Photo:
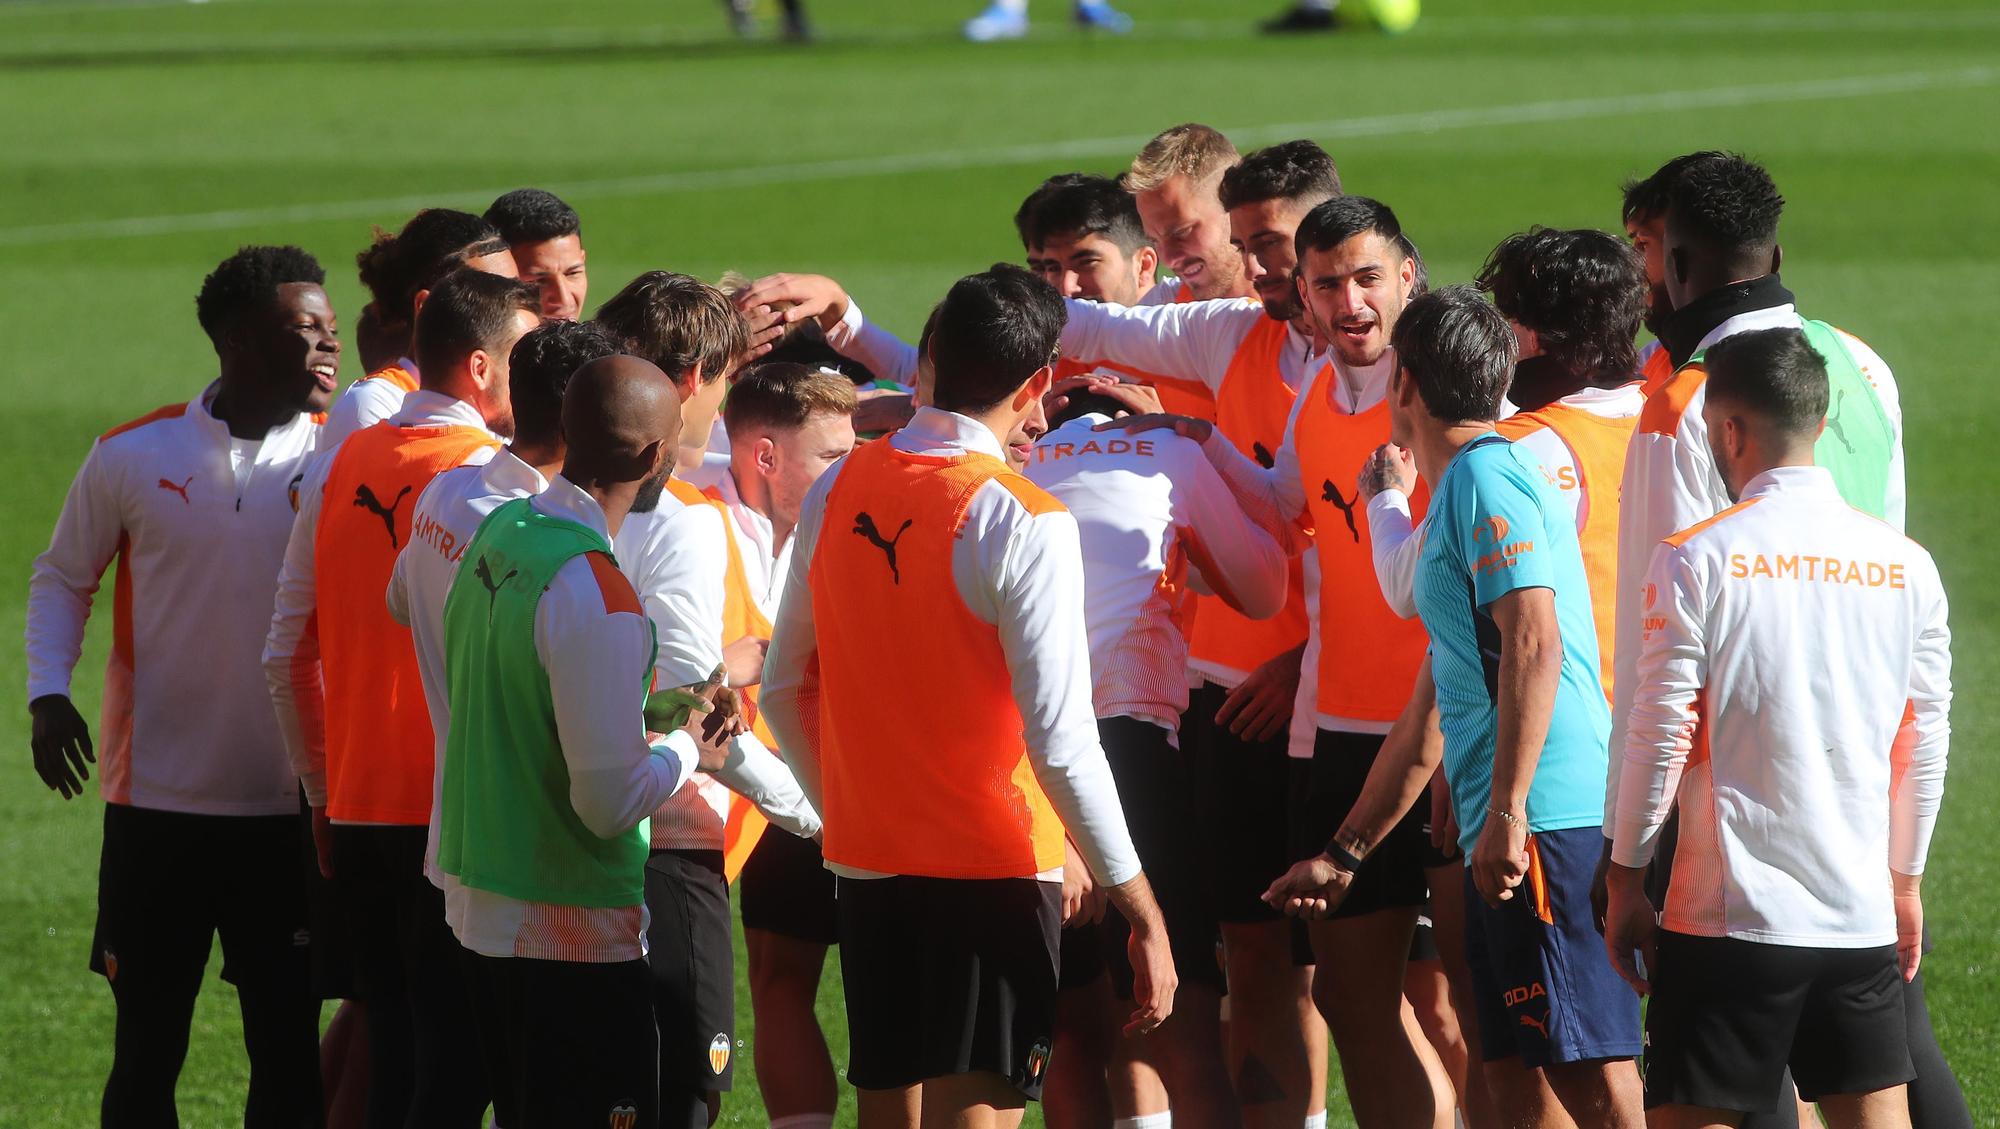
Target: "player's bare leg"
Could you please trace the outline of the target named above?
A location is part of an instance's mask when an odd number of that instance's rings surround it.
[[[1014,1129],[1023,1121],[1026,1097],[1002,1076],[989,1071],[977,1071],[928,1079],[923,1085],[921,1129]]]
[[[745,930],[754,1021],[753,1056],[766,1113],[773,1120],[790,1116],[819,1114],[832,1116],[837,1106],[837,1083],[830,1053],[814,1009],[827,950],[824,945],[785,936],[763,929]]]
[[[1429,910],[1433,923],[1433,936],[1450,991],[1449,1002],[1460,1021],[1459,1032],[1466,1051],[1467,1068],[1458,1089],[1459,1107],[1469,1129],[1498,1129],[1500,1123],[1482,1066],[1483,1052],[1473,992],[1471,973],[1465,950],[1466,925],[1464,901],[1460,897],[1433,897]],[[1447,866],[1426,869],[1427,882],[1431,891],[1456,890],[1463,882],[1463,866],[1456,862]]]
[[[1578,1125],[1616,1129],[1642,1129],[1646,1122],[1643,1103],[1643,1090],[1636,1063],[1630,1058],[1549,1065],[1541,1071],[1564,1108]]]
[[[1350,1104],[1362,1129],[1384,1126],[1427,1126],[1450,1129],[1454,1102],[1441,1064],[1419,1030],[1413,1038],[1414,1017],[1406,1024],[1402,976],[1416,922],[1416,907],[1383,910],[1354,918],[1312,923],[1310,927],[1316,960],[1312,995],[1327,1023],[1339,1056]]]
[[[1230,999],[1227,1067],[1246,1129],[1298,1129],[1312,1108],[1312,1096],[1324,1094],[1327,1050],[1327,1031],[1311,1000],[1311,970],[1293,965],[1290,925],[1287,921],[1221,924]]]
[[[857,1129],[919,1129],[922,1113],[923,1085],[918,1085],[888,1089],[857,1089]]]
[[[1064,989],[1057,996],[1050,1062],[1045,1076],[1042,1103],[1048,1129],[1099,1129],[1110,1124],[1114,1114],[1109,1083],[1115,1036],[1113,999],[1108,978],[1099,974],[1085,984]]]

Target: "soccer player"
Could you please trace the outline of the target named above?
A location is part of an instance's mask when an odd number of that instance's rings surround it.
[[[372,297],[362,319],[368,337],[380,340],[380,346],[363,341],[368,353],[392,345],[397,359],[353,382],[329,410],[322,446],[329,453],[353,433],[397,414],[405,398],[421,386],[414,344],[415,319],[432,286],[462,267],[511,278],[519,276],[514,260],[497,228],[482,218],[450,209],[434,208],[420,211],[395,235],[378,230],[374,242],[356,256],[361,281]]]
[[[1028,32],[1028,0],[990,0],[988,6],[963,25],[963,36],[974,43],[1023,38]],[[1072,13],[1075,24],[1080,28],[1122,34],[1131,30],[1132,17],[1112,7],[1106,0],[1073,0]]]
[[[1041,1085],[1050,1050],[1065,828],[1114,906],[1132,923],[1133,1031],[1153,1031],[1172,1014],[1175,971],[1165,926],[1136,856],[1094,726],[1077,525],[1058,503],[1004,466],[1001,439],[1039,425],[1063,314],[1059,298],[1025,270],[1001,267],[960,280],[943,301],[930,347],[936,371],[930,401],[901,432],[862,447],[825,474],[806,497],[766,668],[763,703],[772,728],[825,818],[824,858],[837,877],[839,936],[852,1048],[849,1070],[865,1129],[918,1123],[1014,1126]],[[884,654],[925,675],[919,693],[885,693],[875,675]]]
[[[543,318],[555,320],[577,320],[580,316],[588,291],[587,257],[582,243],[580,219],[574,209],[552,193],[540,189],[522,188],[501,195],[485,211],[484,219],[496,227],[506,243],[521,279],[539,287]]]
[[[733,382],[722,413],[731,438],[729,471],[705,493],[727,528],[723,639],[753,639],[760,656],[778,610],[803,498],[823,471],[854,448],[855,389],[846,376],[783,361],[752,366]],[[767,834],[737,837],[754,845],[740,866],[740,889],[756,1037],[754,1045],[758,1079],[767,1114],[780,1129],[831,1129],[836,1105],[838,1079],[814,1008],[827,948],[837,940],[833,875],[824,868],[819,847],[809,836]],[[754,707],[762,663],[739,684]],[[757,736],[769,747],[776,744],[761,714],[756,717]]]
[[[26,638],[33,761],[44,783],[67,800],[79,796],[100,753],[69,694],[95,592],[108,565],[117,560],[114,640],[105,675],[100,731],[104,826],[91,969],[107,979],[117,1007],[112,1062],[100,1109],[106,1127],[174,1124],[176,1086],[188,1045],[190,1022],[213,937],[220,934],[228,980],[237,987],[250,1069],[246,1127],[314,1124],[319,1114],[318,1007],[308,964],[306,890],[297,863],[302,831],[297,791],[255,663],[292,518],[288,485],[316,451],[320,429],[313,417],[336,389],[340,343],[320,264],[296,247],[251,246],[225,260],[202,282],[196,314],[218,357],[218,378],[192,402],[164,407],[106,433],[92,445],[69,491],[48,548],[34,562],[29,585]]]
[[[1145,231],[1156,247],[1162,264],[1172,271],[1180,284],[1174,301],[1187,301],[1252,297],[1240,252],[1230,245],[1230,219],[1217,191],[1224,171],[1240,162],[1240,155],[1226,136],[1210,127],[1188,122],[1162,132],[1141,149],[1119,181],[1133,195]]]
[[[1630,440],[1645,402],[1641,383],[1635,378],[1633,341],[1644,310],[1645,284],[1641,261],[1631,248],[1603,231],[1536,229],[1504,239],[1488,256],[1477,282],[1513,326],[1519,354],[1507,395],[1516,412],[1496,424],[1496,430],[1539,458],[1550,486],[1571,506],[1589,580],[1605,690],[1611,694],[1620,481]],[[1409,454],[1386,448],[1372,456],[1357,485],[1367,498],[1377,575],[1387,600],[1403,615],[1415,615],[1412,581],[1422,538],[1412,537],[1407,500],[1416,476]]]
[[[1830,407],[1830,365],[1807,333],[1787,325],[1735,334],[1706,350],[1703,414],[1714,464],[1738,504],[1663,541],[1646,575],[1643,642],[1619,780],[1605,947],[1636,990],[1649,991],[1646,1099],[1658,1127],[1733,1125],[1748,1112],[1787,1109],[1786,1069],[1834,1127],[1910,1125],[1905,1085],[1913,1076],[1901,986],[1918,972],[1922,946],[1921,874],[1945,779],[1951,658],[1945,594],[1930,555],[1889,526],[1850,506],[1815,453]],[[1673,878],[1657,928],[1643,870],[1675,798],[1682,817]],[[1805,636],[1841,662],[1803,662],[1797,650]]]
[[[479,1037],[497,1087],[507,1091],[523,1125],[659,1125],[657,1036],[644,955],[646,839],[639,825],[697,766],[718,768],[731,725],[698,714],[673,738],[650,744],[644,712],[653,663],[653,637],[636,592],[611,557],[610,538],[630,510],[643,512],[658,501],[674,465],[680,422],[678,395],[666,374],[639,358],[611,355],[583,366],[565,392],[562,429],[567,441],[562,470],[541,494],[505,502],[488,516],[465,549],[464,583],[453,583],[444,610],[451,721],[441,802],[438,863],[463,889],[448,905],[451,929],[470,955]]]
[[[1644,326],[1655,338],[1639,355],[1639,371],[1645,395],[1649,396],[1673,374],[1675,365],[1660,336],[1675,307],[1665,285],[1665,222],[1670,188],[1685,166],[1713,154],[1693,153],[1673,158],[1647,177],[1630,180],[1623,187],[1622,220],[1627,236],[1642,259],[1649,289]]]
[[[1446,771],[1467,863],[1465,890],[1471,921],[1469,940],[1488,1078],[1504,1124],[1539,1123],[1533,1108],[1544,1079],[1575,1124],[1637,1126],[1643,1122],[1634,1057],[1640,1048],[1636,999],[1615,992],[1609,960],[1599,961],[1588,894],[1600,812],[1593,795],[1608,726],[1583,565],[1569,508],[1548,484],[1538,459],[1493,431],[1515,357],[1514,332],[1501,313],[1469,287],[1452,287],[1423,296],[1404,310],[1392,338],[1397,368],[1389,394],[1395,443],[1412,451],[1425,481],[1435,484],[1416,582],[1417,608],[1431,640],[1431,659],[1412,702],[1414,712],[1435,686]],[[1323,852],[1271,888],[1274,899],[1335,883],[1374,853],[1337,835]],[[1428,769],[1409,774],[1399,811],[1424,787]]]
[[[475,1047],[462,1037],[471,1016],[460,977],[462,956],[444,923],[445,897],[423,874],[433,787],[434,738],[411,634],[391,618],[384,596],[399,552],[412,540],[411,513],[416,498],[437,474],[489,454],[513,430],[507,371],[511,348],[539,319],[535,290],[517,280],[463,268],[435,284],[418,316],[415,343],[423,384],[390,419],[351,435],[331,456],[316,462],[299,488],[299,514],[287,547],[264,653],[264,670],[282,735],[309,802],[322,871],[332,878],[352,926],[357,978],[368,1007],[371,1120],[408,1119],[434,1125],[477,1125],[489,1090]]]
[[[1249,1125],[1288,1129],[1302,1123],[1323,1087],[1324,1052],[1311,999],[1312,973],[1294,965],[1292,925],[1259,899],[1268,884],[1293,858],[1286,820],[1294,758],[1310,759],[1310,740],[1289,737],[1308,634],[1307,573],[1315,565],[1304,557],[1292,565],[1285,610],[1268,620],[1252,621],[1215,601],[1203,601],[1190,641],[1190,671],[1198,679],[1183,732],[1202,777],[1203,815],[1216,848],[1217,910],[1223,924],[1231,1013],[1231,1068]],[[1216,422],[1199,433],[1225,436],[1254,471],[1272,465],[1298,394],[1324,366],[1315,354],[1312,324],[1293,284],[1295,231],[1306,213],[1341,193],[1333,160],[1311,141],[1293,141],[1254,152],[1220,175],[1219,191],[1246,273],[1262,305],[1224,299],[1134,309],[1071,301],[1061,347],[1069,355],[1098,357],[1206,387],[1216,400]],[[1370,967],[1370,983],[1399,978],[1401,953],[1393,966]],[[1392,721],[1401,700],[1387,708]]]
[[[652,817],[646,889],[650,919],[659,935],[650,960],[656,1011],[659,1017],[662,1118],[669,1125],[703,1125],[733,1083],[735,972],[727,887],[755,846],[759,827],[721,781],[703,772],[669,798]],[[729,605],[731,537],[727,515],[687,481],[675,477],[657,507],[625,522],[613,539],[619,562],[631,579],[661,643],[656,668],[659,687],[688,689],[704,682],[720,664],[735,687],[753,686],[760,675],[766,640],[746,630],[748,608]],[[636,279],[599,310],[596,321],[673,378],[682,395],[681,468],[700,467],[708,435],[718,406],[748,342],[743,318],[722,291],[685,275],[653,270]],[[799,794],[767,808],[794,832],[812,834],[795,809],[810,809]],[[762,742],[753,751],[769,756]]]
[[[1094,427],[1132,410],[1113,397],[1121,387],[1104,380],[1088,391],[1071,392],[1036,445],[1024,475],[1071,511],[1081,531],[1086,609],[1098,728],[1134,841],[1166,920],[1180,980],[1173,1019],[1146,1039],[1125,1039],[1115,1061],[1138,1064],[1164,1083],[1174,1114],[1188,1124],[1214,1126],[1241,1124],[1224,1059],[1220,1027],[1221,971],[1214,958],[1219,935],[1200,845],[1192,839],[1194,787],[1176,735],[1187,704],[1186,643],[1175,620],[1194,577],[1227,604],[1252,617],[1276,614],[1285,602],[1285,558],[1271,538],[1247,518],[1195,443],[1167,432],[1137,437],[1095,434]],[[1101,929],[1104,953],[1121,999],[1131,996],[1131,971],[1123,956],[1126,933],[1122,916],[1112,911]],[[1118,1107],[1121,1116],[1135,1120],[1161,1110]]]

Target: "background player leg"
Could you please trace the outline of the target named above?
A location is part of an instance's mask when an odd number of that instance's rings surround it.
[[[857,1089],[857,1129],[918,1129],[922,1113],[923,1085],[888,1089]]]
[[[1454,1102],[1440,1062],[1420,1033],[1414,1042],[1404,1021],[1403,972],[1417,915],[1415,907],[1382,910],[1353,918],[1314,923],[1311,928],[1316,959],[1313,994],[1333,1038],[1357,1123],[1363,1127],[1430,1124],[1449,1127]]]
[[[830,1052],[814,1010],[828,946],[788,937],[766,930],[745,928],[754,1023],[752,1045],[759,1086],[768,1116],[775,1123],[785,1118],[824,1115],[829,1126],[837,1103],[837,1084]]]
[[[1013,1129],[1022,1122],[1027,1098],[1003,1077],[989,1071],[975,1071],[929,1079],[923,1083],[923,1104],[922,1129]]]
[[[1325,1090],[1326,1028],[1314,1008],[1311,997],[1312,969],[1295,966],[1289,921],[1222,924],[1230,1004],[1228,1068],[1246,1129],[1295,1129],[1305,1121],[1311,1095]]]
[[[1973,1124],[1967,1103],[1956,1077],[1940,1048],[1930,1019],[1924,991],[1924,976],[1921,970],[1905,985],[1904,1000],[1908,1043],[1916,1078],[1907,1086],[1911,1124],[1918,1129],[1971,1129]]]
[[[202,981],[209,944],[207,923],[199,927],[179,930],[180,936],[161,936],[153,942],[158,946],[150,958],[124,957],[116,964],[109,979],[117,1003],[112,1069],[104,1091],[101,1114],[104,1127],[177,1125],[174,1089],[186,1056],[193,1006]]]
[[[1474,1006],[1471,975],[1465,952],[1465,916],[1463,900],[1453,894],[1463,883],[1463,864],[1454,861],[1424,871],[1430,890],[1446,892],[1431,899],[1432,935],[1450,991],[1450,1001],[1466,1051],[1467,1066],[1463,1080],[1457,1080],[1460,1111],[1469,1129],[1495,1129],[1500,1123],[1487,1085],[1483,1065],[1483,1050]],[[1563,1122],[1557,1122],[1548,1129],[1561,1129]]]
[[[1050,1061],[1044,1082],[1043,1105],[1045,1122],[1050,1129],[1100,1129],[1111,1124],[1115,1114],[1110,1084],[1115,1071],[1124,1080],[1120,1065],[1114,1061],[1114,998],[1100,964],[1095,974],[1060,988],[1057,996]],[[1074,929],[1065,929],[1061,968],[1067,972],[1081,962],[1070,957],[1076,949],[1096,947],[1095,926],[1085,925],[1085,938],[1073,943]]]

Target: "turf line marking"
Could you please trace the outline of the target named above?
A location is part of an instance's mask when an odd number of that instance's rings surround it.
[[[1366,117],[1236,127],[1225,130],[1239,146],[1260,145],[1296,137],[1337,140],[1707,109],[1717,109],[1991,86],[2000,80],[2000,67],[1981,66],[1942,71],[1921,71],[1497,105],[1407,111]],[[934,172],[1127,154],[1151,139],[1149,134],[863,157],[550,183],[551,190],[580,200],[635,197],[921,172]],[[379,198],[0,228],[0,245],[23,246],[74,240],[129,238],[294,223],[394,217],[428,206],[483,207],[508,187],[434,192]]]

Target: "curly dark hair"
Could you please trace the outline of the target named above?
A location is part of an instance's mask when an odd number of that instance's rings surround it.
[[[1767,170],[1740,154],[1705,153],[1686,163],[1668,190],[1670,225],[1685,236],[1737,262],[1766,255],[1774,245],[1784,202]]]
[[[547,241],[581,233],[580,218],[574,209],[554,194],[542,189],[520,188],[506,193],[496,199],[484,213],[484,219],[495,226],[510,246]]]
[[[508,246],[496,226],[481,217],[451,209],[436,208],[420,211],[394,235],[377,228],[371,245],[355,256],[361,283],[370,291],[379,316],[385,324],[406,323],[412,315],[416,292],[428,289],[470,259],[505,251]]]
[[[1276,199],[1299,201],[1315,204],[1340,195],[1342,188],[1335,162],[1319,145],[1309,140],[1294,140],[1255,150],[1224,172],[1218,190],[1224,209]]]
[[[1624,241],[1600,230],[1561,230],[1537,227],[1503,240],[1489,255],[1475,282],[1509,319],[1537,333],[1543,353],[1569,373],[1607,388],[1631,380],[1637,364],[1635,340],[1646,307],[1648,288],[1640,256]]]
[[[195,300],[198,323],[211,340],[219,344],[222,334],[245,314],[266,308],[276,300],[278,286],[293,283],[324,284],[325,272],[314,256],[295,246],[243,246],[206,276]]]
[[[1626,223],[1640,222],[1663,217],[1668,206],[1670,190],[1684,169],[1696,161],[1726,155],[1718,151],[1700,151],[1674,157],[1648,176],[1626,180],[1621,187],[1622,197],[1622,221]]]
[[[560,436],[563,397],[571,376],[586,363],[621,352],[621,342],[596,323],[556,320],[545,322],[523,336],[510,352],[510,396],[515,418],[516,442],[540,443]]]

